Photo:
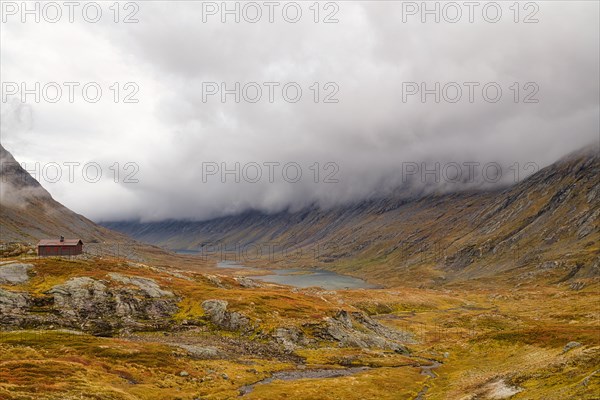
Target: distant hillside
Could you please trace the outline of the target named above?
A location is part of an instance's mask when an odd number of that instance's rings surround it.
[[[53,199],[51,195],[26,171],[19,165],[13,157],[4,147],[0,145],[0,216],[0,242],[27,242],[34,243],[43,238],[56,238],[62,235],[66,237],[80,238],[86,243],[95,241],[102,242],[121,242],[132,241],[123,235],[98,225],[86,218],[75,213]]]
[[[289,264],[324,267],[356,275],[385,284],[411,283],[428,285],[444,282],[496,276],[500,274],[513,278],[512,269],[530,268],[532,273],[545,269],[564,270],[566,280],[597,276],[600,269],[599,249],[600,235],[600,158],[594,146],[572,154],[507,189],[487,192],[443,194],[411,199],[392,197],[368,201],[324,211],[315,208],[293,213],[267,214],[252,212],[202,222],[170,221],[152,223],[112,222],[103,225],[127,234],[139,240],[173,249],[204,249],[204,254],[223,259],[237,258],[240,262],[250,264],[257,262],[258,247],[263,250],[259,262],[264,265],[282,265]]]

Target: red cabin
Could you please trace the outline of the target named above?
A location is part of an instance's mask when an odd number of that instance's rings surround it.
[[[42,239],[38,244],[38,256],[70,256],[82,254],[83,250],[83,244],[82,240],[78,239],[65,239],[61,236],[59,240],[51,239]]]

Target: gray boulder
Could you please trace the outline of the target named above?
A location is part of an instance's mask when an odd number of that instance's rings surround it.
[[[185,350],[188,356],[195,359],[206,359],[217,358],[219,355],[219,351],[217,348],[209,346],[210,347],[203,347],[195,345],[183,344],[172,344],[175,346]]]
[[[0,284],[19,284],[27,282],[29,279],[28,272],[33,266],[32,264],[14,263],[8,264],[0,265]]]
[[[238,277],[234,277],[234,278],[240,286],[244,287],[245,288],[258,288],[264,286],[262,285],[256,281],[247,277],[241,276],[236,276]]]
[[[227,311],[228,302],[223,300],[211,299],[203,302],[202,305],[204,312],[211,322],[218,327],[226,330],[247,332],[251,330],[252,328],[250,321],[246,316],[238,312],[231,312]]]
[[[296,327],[280,327],[275,330],[273,334],[275,341],[282,345],[287,352],[293,352],[296,348],[300,346],[304,346],[308,345],[310,341],[307,339],[302,331]]]
[[[27,311],[30,305],[30,299],[26,294],[5,290],[0,288],[0,325],[5,326],[19,326],[25,320]]]
[[[55,308],[65,317],[73,319],[94,318],[100,317],[103,315],[112,315],[114,309],[109,301],[109,296],[106,285],[99,281],[88,277],[78,277],[69,279],[65,284],[55,286],[47,293],[53,295]]]
[[[27,295],[22,293],[14,292],[6,290],[0,288],[0,315],[21,314],[25,313],[28,307],[29,303],[29,299]]]
[[[211,284],[216,287],[221,288],[227,289],[230,287],[227,285],[225,285],[219,277],[215,275],[204,275],[210,284]]]
[[[174,295],[172,292],[161,289],[159,285],[152,279],[134,276],[130,277],[126,276],[116,273],[108,273],[109,277],[113,280],[127,285],[132,285],[137,287],[149,297],[153,298],[168,297],[173,297]]]
[[[337,342],[341,346],[364,348],[376,348],[392,350],[401,353],[408,353],[408,351],[402,343],[412,342],[410,335],[390,329],[360,312],[348,312],[342,309],[333,317],[326,318],[324,326],[323,324],[316,327],[314,335],[323,339]]]
[[[582,345],[580,342],[572,341],[566,344],[563,349],[563,353],[565,353],[573,349]]]

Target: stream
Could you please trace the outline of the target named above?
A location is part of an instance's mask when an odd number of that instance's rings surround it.
[[[431,365],[421,365],[421,374],[427,376],[432,379],[435,379],[437,376],[433,370],[441,366],[443,364],[433,359],[426,359],[431,362]],[[429,386],[425,384],[422,388],[417,395],[414,400],[425,400],[425,396],[429,389]]]
[[[276,380],[291,381],[303,379],[316,379],[342,377],[351,375],[372,369],[369,367],[355,367],[343,369],[321,369],[305,370],[283,371],[277,372],[269,377],[250,385],[246,385],[240,388],[240,397],[250,393],[256,385],[269,384]],[[443,364],[433,359],[425,359],[432,363],[429,365],[420,365],[421,375],[426,375],[434,380],[438,376],[432,371]],[[424,400],[429,387],[426,384],[417,395],[414,400]]]
[[[274,373],[271,377],[262,380],[250,385],[243,386],[240,390],[240,396],[244,396],[252,391],[256,385],[268,384],[275,380],[292,381],[302,379],[309,379],[330,378],[347,376],[371,369],[368,367],[353,367],[355,368],[337,369],[319,369],[309,370],[287,371],[282,371]]]

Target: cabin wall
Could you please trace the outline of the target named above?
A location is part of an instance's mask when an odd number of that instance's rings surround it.
[[[79,244],[74,246],[38,246],[38,256],[70,256],[82,254],[82,246],[83,245]]]

